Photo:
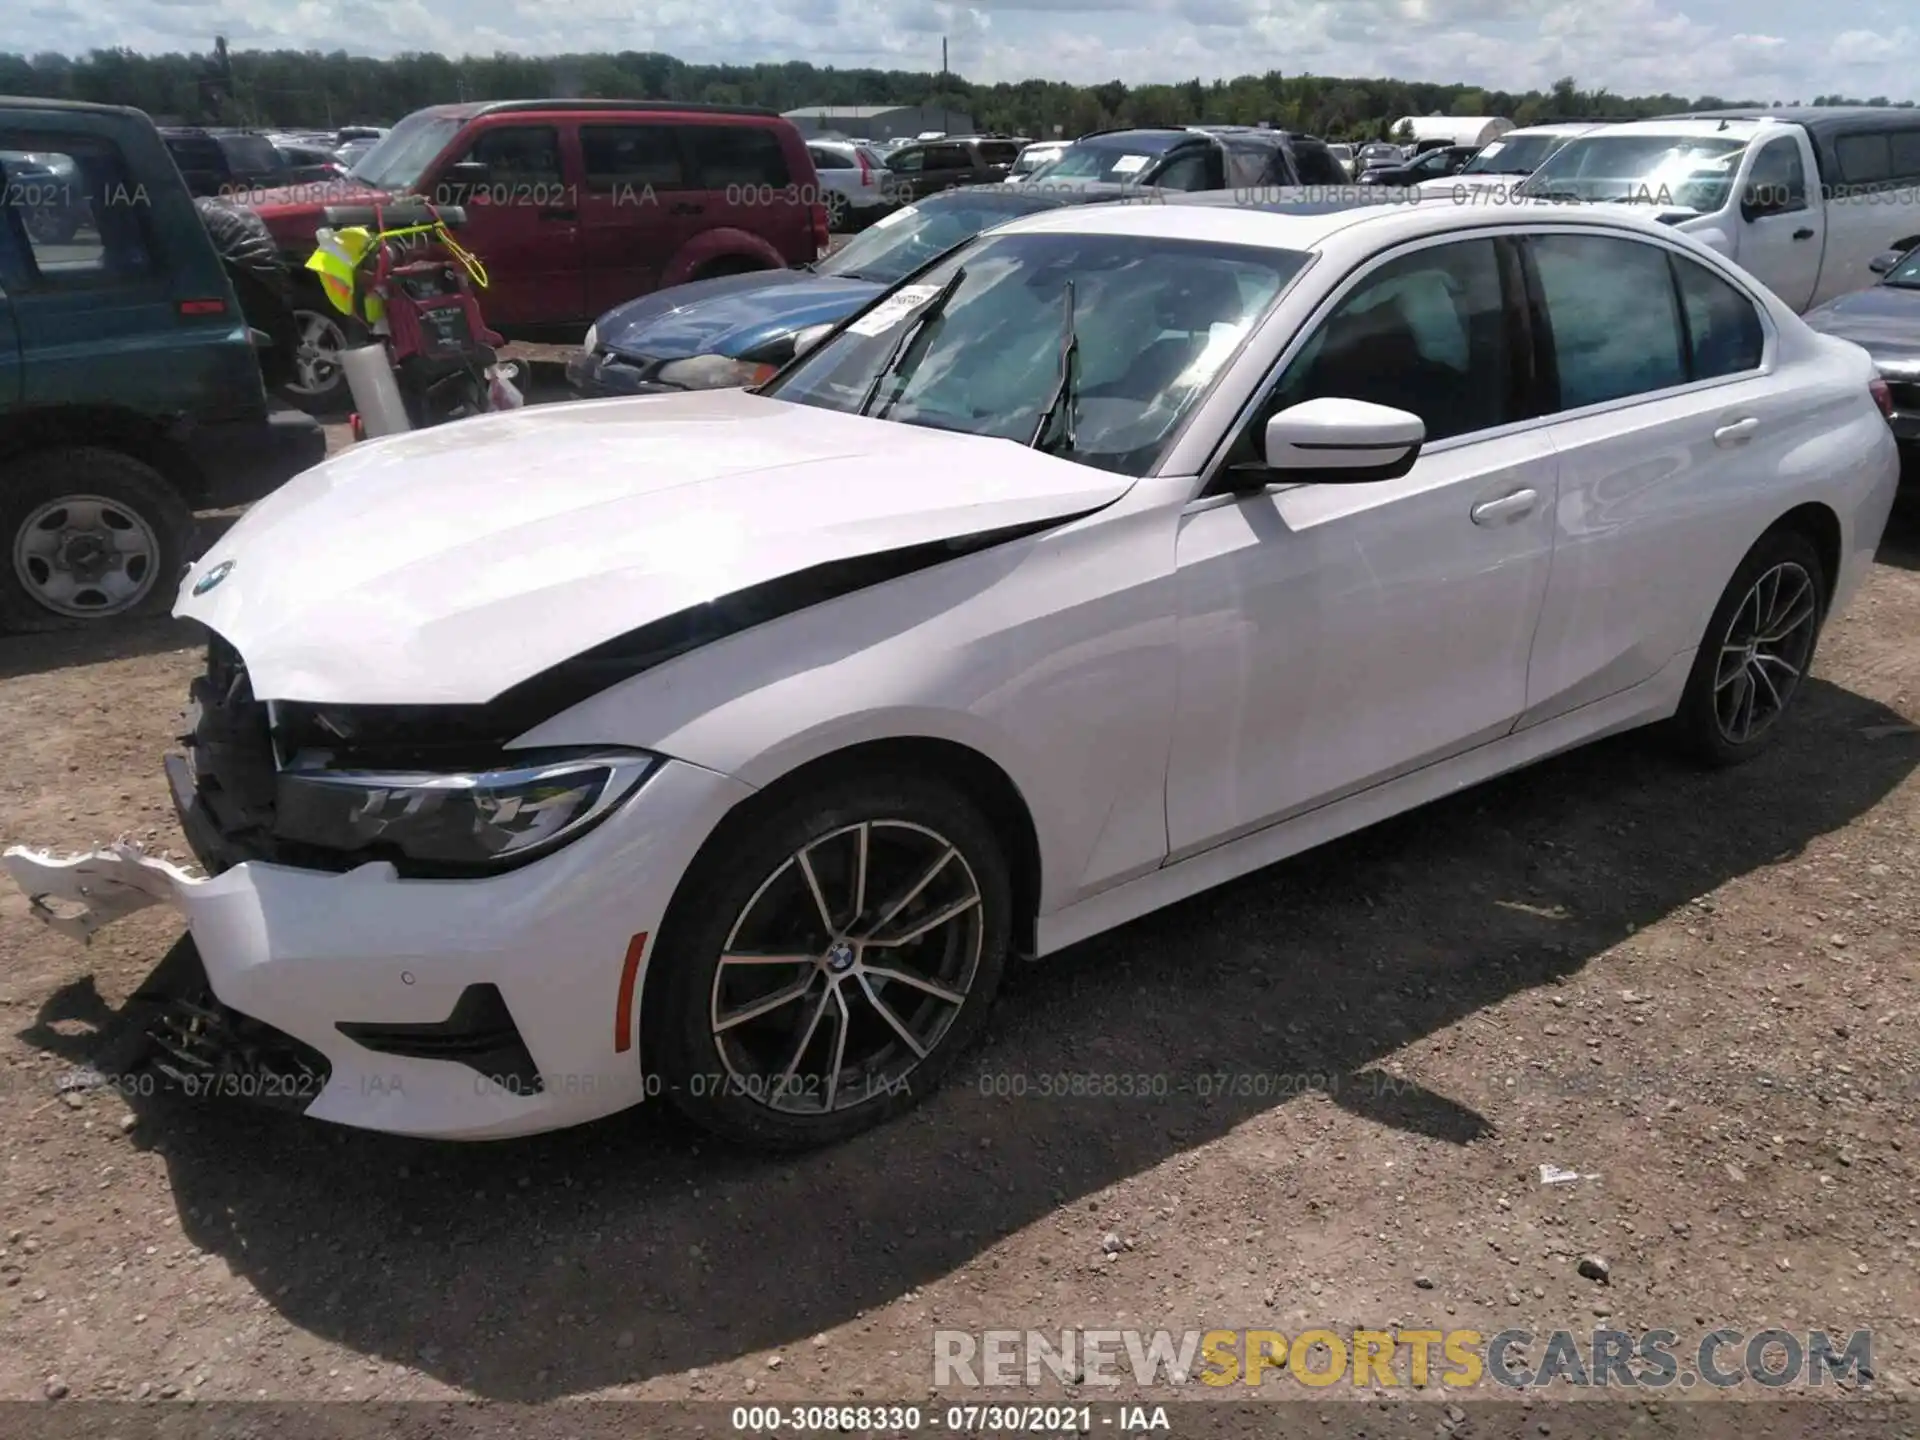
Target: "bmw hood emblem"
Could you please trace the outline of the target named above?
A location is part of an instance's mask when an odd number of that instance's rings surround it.
[[[195,582],[191,593],[196,596],[203,595],[221,583],[234,568],[234,561],[228,560],[220,563],[208,571]]]

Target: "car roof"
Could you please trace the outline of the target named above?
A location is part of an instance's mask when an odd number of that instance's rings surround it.
[[[1732,116],[1709,118],[1693,115],[1618,122],[1594,127],[1592,134],[1599,135],[1712,137],[1721,135],[1739,139],[1750,139],[1771,122],[1754,116]]]
[[[1538,136],[1568,136],[1588,133],[1594,130],[1616,128],[1619,122],[1555,122],[1517,128],[1496,136],[1489,143],[1497,143],[1523,137]]]
[[[1378,233],[1380,243],[1385,244],[1453,230],[1500,229],[1543,223],[1632,228],[1655,236],[1674,233],[1629,205],[1556,206],[1549,215],[1529,209],[1463,208],[1448,198],[1426,202],[1397,196],[1314,200],[1284,199],[1285,191],[1276,189],[1271,202],[1250,203],[1237,192],[1198,192],[1164,196],[1151,203],[1093,205],[1043,213],[1008,222],[995,233],[1040,232],[1155,236],[1296,251],[1315,251],[1336,235],[1364,228]]]
[[[1655,117],[1650,123],[1665,125],[1678,120],[1731,121],[1771,121],[1799,125],[1812,134],[1843,134],[1857,131],[1863,122],[1883,122],[1908,127],[1920,122],[1920,114],[1908,107],[1860,105],[1827,106],[1737,107]]]

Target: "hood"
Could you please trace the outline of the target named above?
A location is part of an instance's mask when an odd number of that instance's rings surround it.
[[[207,624],[245,658],[257,698],[339,704],[480,704],[587,649],[710,600],[817,566],[1076,516],[1116,501],[1134,482],[1010,443],[801,406],[736,389],[520,409],[361,444],[300,475],[260,502],[186,574],[174,614]]]
[[[639,359],[675,359],[710,353],[738,357],[802,327],[841,320],[886,288],[877,283],[796,270],[764,270],[718,277],[676,286],[627,302],[602,315],[595,324],[599,346]]]
[[[1867,350],[1877,360],[1920,360],[1920,292],[1887,285],[1877,285],[1842,296],[1806,313],[1802,318],[1815,330],[1854,342]]]

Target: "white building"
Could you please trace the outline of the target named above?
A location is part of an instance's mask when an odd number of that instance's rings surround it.
[[[1435,142],[1443,144],[1480,146],[1488,143],[1514,128],[1513,120],[1500,117],[1463,117],[1434,115],[1404,117],[1395,123],[1390,135],[1395,142],[1417,144]]]
[[[965,135],[975,132],[973,117],[966,112],[919,106],[814,106],[784,112],[784,117],[794,123],[804,136],[885,139],[910,139],[928,132]]]

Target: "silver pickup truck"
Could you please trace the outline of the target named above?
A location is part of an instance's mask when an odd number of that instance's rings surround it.
[[[1876,107],[1797,107],[1708,112],[1608,125],[1571,138],[1508,194],[1512,201],[1630,202],[1654,207],[1660,219],[1692,233],[1746,270],[1799,312],[1874,283],[1873,257],[1920,243],[1920,110]]]

